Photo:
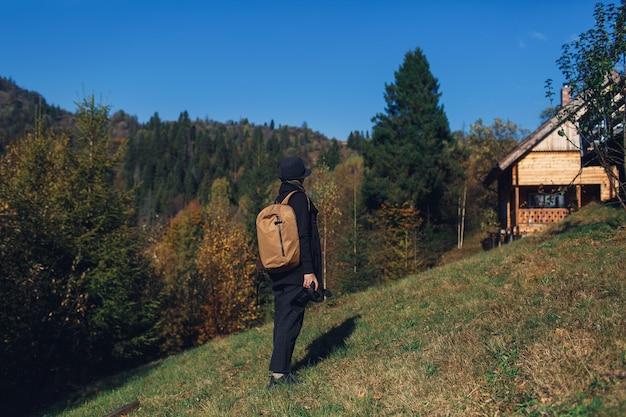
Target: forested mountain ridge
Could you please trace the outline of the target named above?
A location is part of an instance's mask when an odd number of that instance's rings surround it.
[[[0,77],[0,154],[4,152],[6,145],[12,142],[33,128],[35,118],[38,111],[40,114],[44,127],[66,127],[70,124],[72,117],[71,113],[56,106],[49,105],[43,96],[36,92],[28,90],[18,87],[12,79]]]
[[[275,125],[273,120],[261,125],[256,125],[246,120],[220,122],[207,119],[191,120],[187,112],[182,111],[177,121],[162,121],[157,111],[147,123],[142,123],[122,109],[110,116],[110,134],[114,150],[123,144],[127,146],[125,157],[119,171],[119,179],[125,188],[135,190],[135,201],[140,223],[151,223],[156,217],[171,218],[193,200],[207,202],[211,185],[216,178],[226,178],[231,186],[231,199],[234,206],[251,201],[254,208],[248,203],[246,209],[256,210],[258,197],[276,177],[276,169],[281,158],[287,155],[300,155],[309,164],[315,164],[319,158],[332,168],[339,161],[340,143],[308,128],[305,122],[301,127]],[[40,119],[44,128],[67,129],[72,127],[75,116],[71,112],[48,104],[41,94],[19,87],[12,79],[0,77],[0,154],[4,153],[6,145],[18,140],[34,128],[35,120]]]
[[[249,213],[258,211],[266,199],[267,189],[276,179],[277,169],[280,159],[288,155],[299,155],[311,166],[321,159],[328,165],[337,165],[341,148],[337,141],[332,141],[305,126],[299,128],[284,126],[276,128],[273,121],[262,126],[251,124],[245,119],[235,122],[221,123],[209,120],[191,120],[185,110],[175,122],[163,122],[156,113],[145,125],[138,125],[136,131],[131,132],[123,168],[121,173],[125,184],[136,189],[136,206],[142,223],[152,223],[156,214],[171,217],[180,211],[192,200],[197,200],[204,204],[209,201],[211,186],[215,180],[223,178],[228,181],[230,188],[228,197],[232,205]],[[114,115],[112,119],[115,123],[119,115]],[[331,150],[334,156],[327,155]]]
[[[21,87],[10,77],[0,76],[0,138],[4,144],[13,142],[18,139],[26,132],[33,128],[38,111],[42,116],[45,123],[44,127],[67,127],[71,125],[74,117],[73,112],[48,103],[44,96],[37,92]],[[111,115],[111,134],[113,138],[128,138],[138,131],[141,124],[135,116],[131,116],[124,110],[120,110]],[[234,125],[244,122],[249,125],[246,119],[236,122],[231,120],[223,122],[219,122],[206,119],[197,119],[196,122],[206,127],[223,125],[227,126]],[[331,141],[326,136],[318,132],[311,131],[312,141]],[[286,126],[290,131],[298,133],[309,128],[305,124],[301,127]],[[273,127],[273,121],[267,121]]]

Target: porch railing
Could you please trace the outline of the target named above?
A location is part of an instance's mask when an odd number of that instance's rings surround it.
[[[562,221],[569,213],[569,208],[543,208],[521,209],[517,208],[517,226],[523,226],[544,225]]]

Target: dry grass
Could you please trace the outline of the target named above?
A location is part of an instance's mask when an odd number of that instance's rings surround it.
[[[47,414],[65,416],[100,416],[138,398],[142,405],[129,416],[488,416],[511,415],[542,416],[626,416],[626,240],[625,213],[597,206],[576,214],[541,235],[457,261],[383,287],[336,299],[309,309],[295,355],[301,385],[269,393],[265,388],[272,329],[270,325],[220,340],[214,340],[201,347],[101,383],[97,395]]]

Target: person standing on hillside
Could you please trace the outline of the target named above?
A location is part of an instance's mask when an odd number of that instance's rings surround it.
[[[323,289],[321,248],[319,234],[316,223],[318,211],[306,194],[303,184],[305,178],[311,174],[311,170],[305,167],[303,160],[298,157],[287,157],[280,162],[279,173],[281,183],[276,200],[279,204],[291,191],[300,191],[293,194],[288,202],[295,212],[300,245],[300,263],[295,269],[281,273],[269,273],[274,299],[274,318],[273,349],[269,368],[272,373],[268,387],[270,390],[281,384],[295,384],[299,382],[293,373],[291,363],[296,341],[303,325],[305,306],[309,300],[322,301],[324,297],[319,293]]]

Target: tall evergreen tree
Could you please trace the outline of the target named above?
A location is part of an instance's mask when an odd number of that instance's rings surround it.
[[[395,83],[386,85],[384,97],[387,105],[384,114],[378,114],[372,119],[374,123],[372,139],[365,145],[364,160],[367,169],[363,189],[363,195],[368,209],[375,210],[385,203],[392,204],[408,203],[421,211],[422,215],[429,219],[441,218],[444,197],[451,180],[461,172],[454,158],[458,147],[450,132],[448,121],[443,108],[439,103],[440,96],[438,83],[431,73],[428,62],[422,51],[418,48],[407,53],[404,62],[395,74]]]
[[[154,341],[151,334],[157,306],[155,288],[146,271],[141,252],[141,234],[133,225],[132,196],[115,187],[116,173],[121,154],[110,155],[108,107],[96,105],[92,96],[80,104],[77,113],[75,131],[57,133],[36,128],[35,133],[9,147],[6,157],[0,158],[0,285],[0,295],[4,307],[0,312],[0,390],[24,406],[50,387],[58,386],[69,379],[76,381],[108,369],[123,358],[139,355]]]
[[[337,139],[332,139],[330,145],[326,150],[321,153],[317,162],[318,166],[326,166],[329,170],[333,170],[339,163],[341,158],[341,148]]]
[[[366,140],[366,139],[363,135],[363,134],[357,131],[354,131],[349,134],[347,141],[347,147],[348,149],[352,149],[358,151],[362,151],[362,149]]]

